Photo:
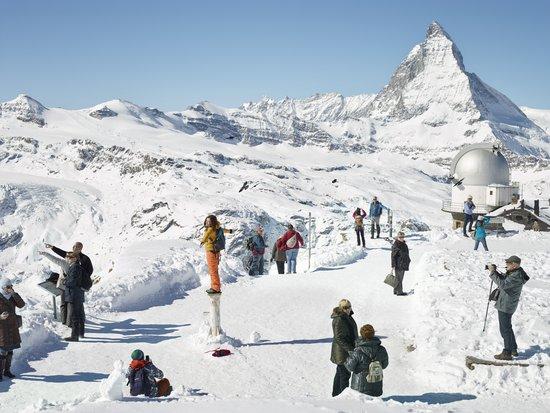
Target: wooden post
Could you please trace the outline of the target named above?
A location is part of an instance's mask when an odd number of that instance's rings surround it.
[[[208,294],[211,302],[210,311],[210,336],[215,337],[219,336],[221,331],[221,327],[220,325],[221,321],[220,314],[220,304],[221,294]]]
[[[312,218],[311,216],[311,212],[309,212],[308,234],[308,271],[310,270],[311,266],[311,246],[312,242],[311,231],[311,222]]]
[[[54,320],[58,320],[57,313],[56,295],[52,295],[53,313]]]

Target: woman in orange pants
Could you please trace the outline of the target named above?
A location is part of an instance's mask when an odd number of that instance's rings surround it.
[[[221,284],[218,270],[220,258],[220,251],[217,251],[215,247],[216,236],[218,231],[221,227],[215,215],[208,215],[204,222],[205,232],[201,241],[201,245],[204,245],[206,255],[206,259],[209,271],[211,282],[211,287],[205,292],[212,294],[221,293]]]

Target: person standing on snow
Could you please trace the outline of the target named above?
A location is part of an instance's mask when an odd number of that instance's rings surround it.
[[[383,374],[382,370],[388,366],[388,355],[386,349],[382,346],[379,338],[375,336],[375,331],[372,325],[366,324],[360,328],[360,337],[357,341],[355,348],[346,361],[345,366],[350,373],[352,373],[351,384],[352,389],[371,396],[381,396],[383,392]]]
[[[94,269],[91,261],[89,257],[82,253],[83,245],[81,242],[75,242],[72,249],[73,253],[77,254],[78,258],[78,263],[82,268],[83,278],[91,279]],[[55,246],[49,244],[45,244],[45,247],[51,250],[62,258],[66,257],[67,252]],[[85,334],[85,319],[84,300],[80,311],[82,315],[83,321],[80,326],[81,330],[79,333],[80,338],[84,338]],[[65,320],[66,318],[66,306],[64,306],[62,299],[62,320],[65,313]]]
[[[479,216],[476,221],[475,226],[474,238],[475,240],[474,250],[477,250],[480,242],[481,242],[485,250],[488,251],[486,240],[486,233],[485,226],[490,222],[490,217]]]
[[[25,303],[19,295],[15,292],[11,281],[5,277],[0,280],[0,381],[2,381],[4,376],[12,379],[16,377],[11,371],[11,367],[13,355],[13,350],[20,348],[21,340],[19,329],[21,326],[21,318],[16,313],[16,308],[23,308]]]
[[[275,261],[277,266],[278,274],[284,274],[284,269],[286,260],[286,256],[285,251],[280,248],[279,249],[280,238],[274,243],[272,251],[271,261]]]
[[[287,264],[287,274],[296,273],[297,256],[298,254],[299,248],[303,247],[304,243],[302,236],[295,230],[292,224],[288,224],[287,229],[284,235],[280,238],[278,246],[280,249],[284,250],[286,254]]]
[[[221,293],[221,285],[219,273],[219,263],[221,255],[221,250],[225,249],[225,233],[231,234],[233,231],[229,229],[227,230],[222,228],[215,215],[210,215],[205,218],[204,225],[205,230],[200,244],[204,246],[207,264],[209,271],[211,283],[211,287],[206,292],[210,294],[217,294]]]
[[[409,270],[410,259],[408,246],[405,241],[405,235],[403,232],[399,232],[392,246],[391,257],[391,266],[396,278],[396,284],[394,288],[394,294],[400,296],[405,296],[408,294],[403,292],[403,284],[402,286],[405,271]]]
[[[466,232],[467,225],[469,224],[469,228],[468,231],[472,232],[473,216],[474,210],[476,207],[474,203],[473,204],[473,199],[472,195],[469,195],[467,199],[464,203],[464,209],[463,207],[464,217],[463,230],[463,234],[465,237],[469,237],[468,236]]]
[[[353,216],[355,224],[355,229],[357,240],[357,245],[360,246],[362,240],[362,246],[365,247],[364,226],[364,219],[367,215],[365,211],[359,207],[353,212]]]
[[[494,264],[489,265],[490,277],[498,287],[499,291],[495,306],[498,312],[499,325],[500,333],[504,341],[504,347],[501,353],[493,357],[498,360],[510,360],[518,355],[517,346],[511,320],[513,315],[517,308],[522,290],[524,284],[529,280],[529,276],[525,272],[521,266],[521,259],[516,256],[512,256],[505,260],[506,268],[506,274],[503,275],[498,272]]]
[[[144,395],[151,398],[157,397],[168,396],[172,390],[170,383],[164,376],[163,372],[154,365],[147,355],[145,357],[143,351],[136,349],[131,354],[132,361],[126,374],[130,388],[130,394],[133,396]]]
[[[62,301],[66,304],[66,316],[65,324],[71,328],[71,336],[63,339],[66,341],[78,341],[83,329],[81,325],[84,321],[83,307],[84,299],[84,291],[82,287],[82,268],[78,261],[79,254],[72,252],[67,252],[64,259],[59,258],[41,250],[40,254],[57,264],[60,265],[65,276],[62,282],[64,288]]]
[[[357,325],[355,321],[352,317],[353,313],[350,301],[346,299],[341,299],[337,307],[333,309],[331,317],[332,321],[333,337],[330,361],[337,365],[336,373],[334,378],[332,396],[334,397],[340,394],[345,388],[349,387],[349,381],[351,374],[346,367],[345,363],[349,355],[355,348],[355,342],[358,336],[357,331]]]
[[[249,271],[249,275],[253,276],[258,275],[263,275],[264,271],[264,256],[265,250],[267,246],[264,239],[264,230],[262,226],[258,225],[256,229],[256,234],[252,237],[251,242],[252,261],[250,270]]]
[[[376,238],[380,238],[380,218],[384,209],[389,211],[389,209],[379,202],[376,196],[374,196],[369,209],[369,218],[371,221],[371,239],[375,238],[374,237],[375,226],[377,235]]]

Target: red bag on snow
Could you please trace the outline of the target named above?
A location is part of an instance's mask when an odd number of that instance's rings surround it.
[[[232,354],[230,350],[226,349],[217,349],[212,352],[212,356],[215,357],[220,357],[227,356]]]

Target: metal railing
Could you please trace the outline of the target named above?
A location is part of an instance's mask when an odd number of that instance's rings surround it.
[[[462,213],[464,208],[464,204],[459,202],[454,203],[449,200],[445,201],[442,201],[442,210],[446,212],[455,212]],[[476,204],[474,213],[480,214],[478,213],[484,214],[488,213],[495,209],[494,207],[492,208],[487,205],[483,204]]]

